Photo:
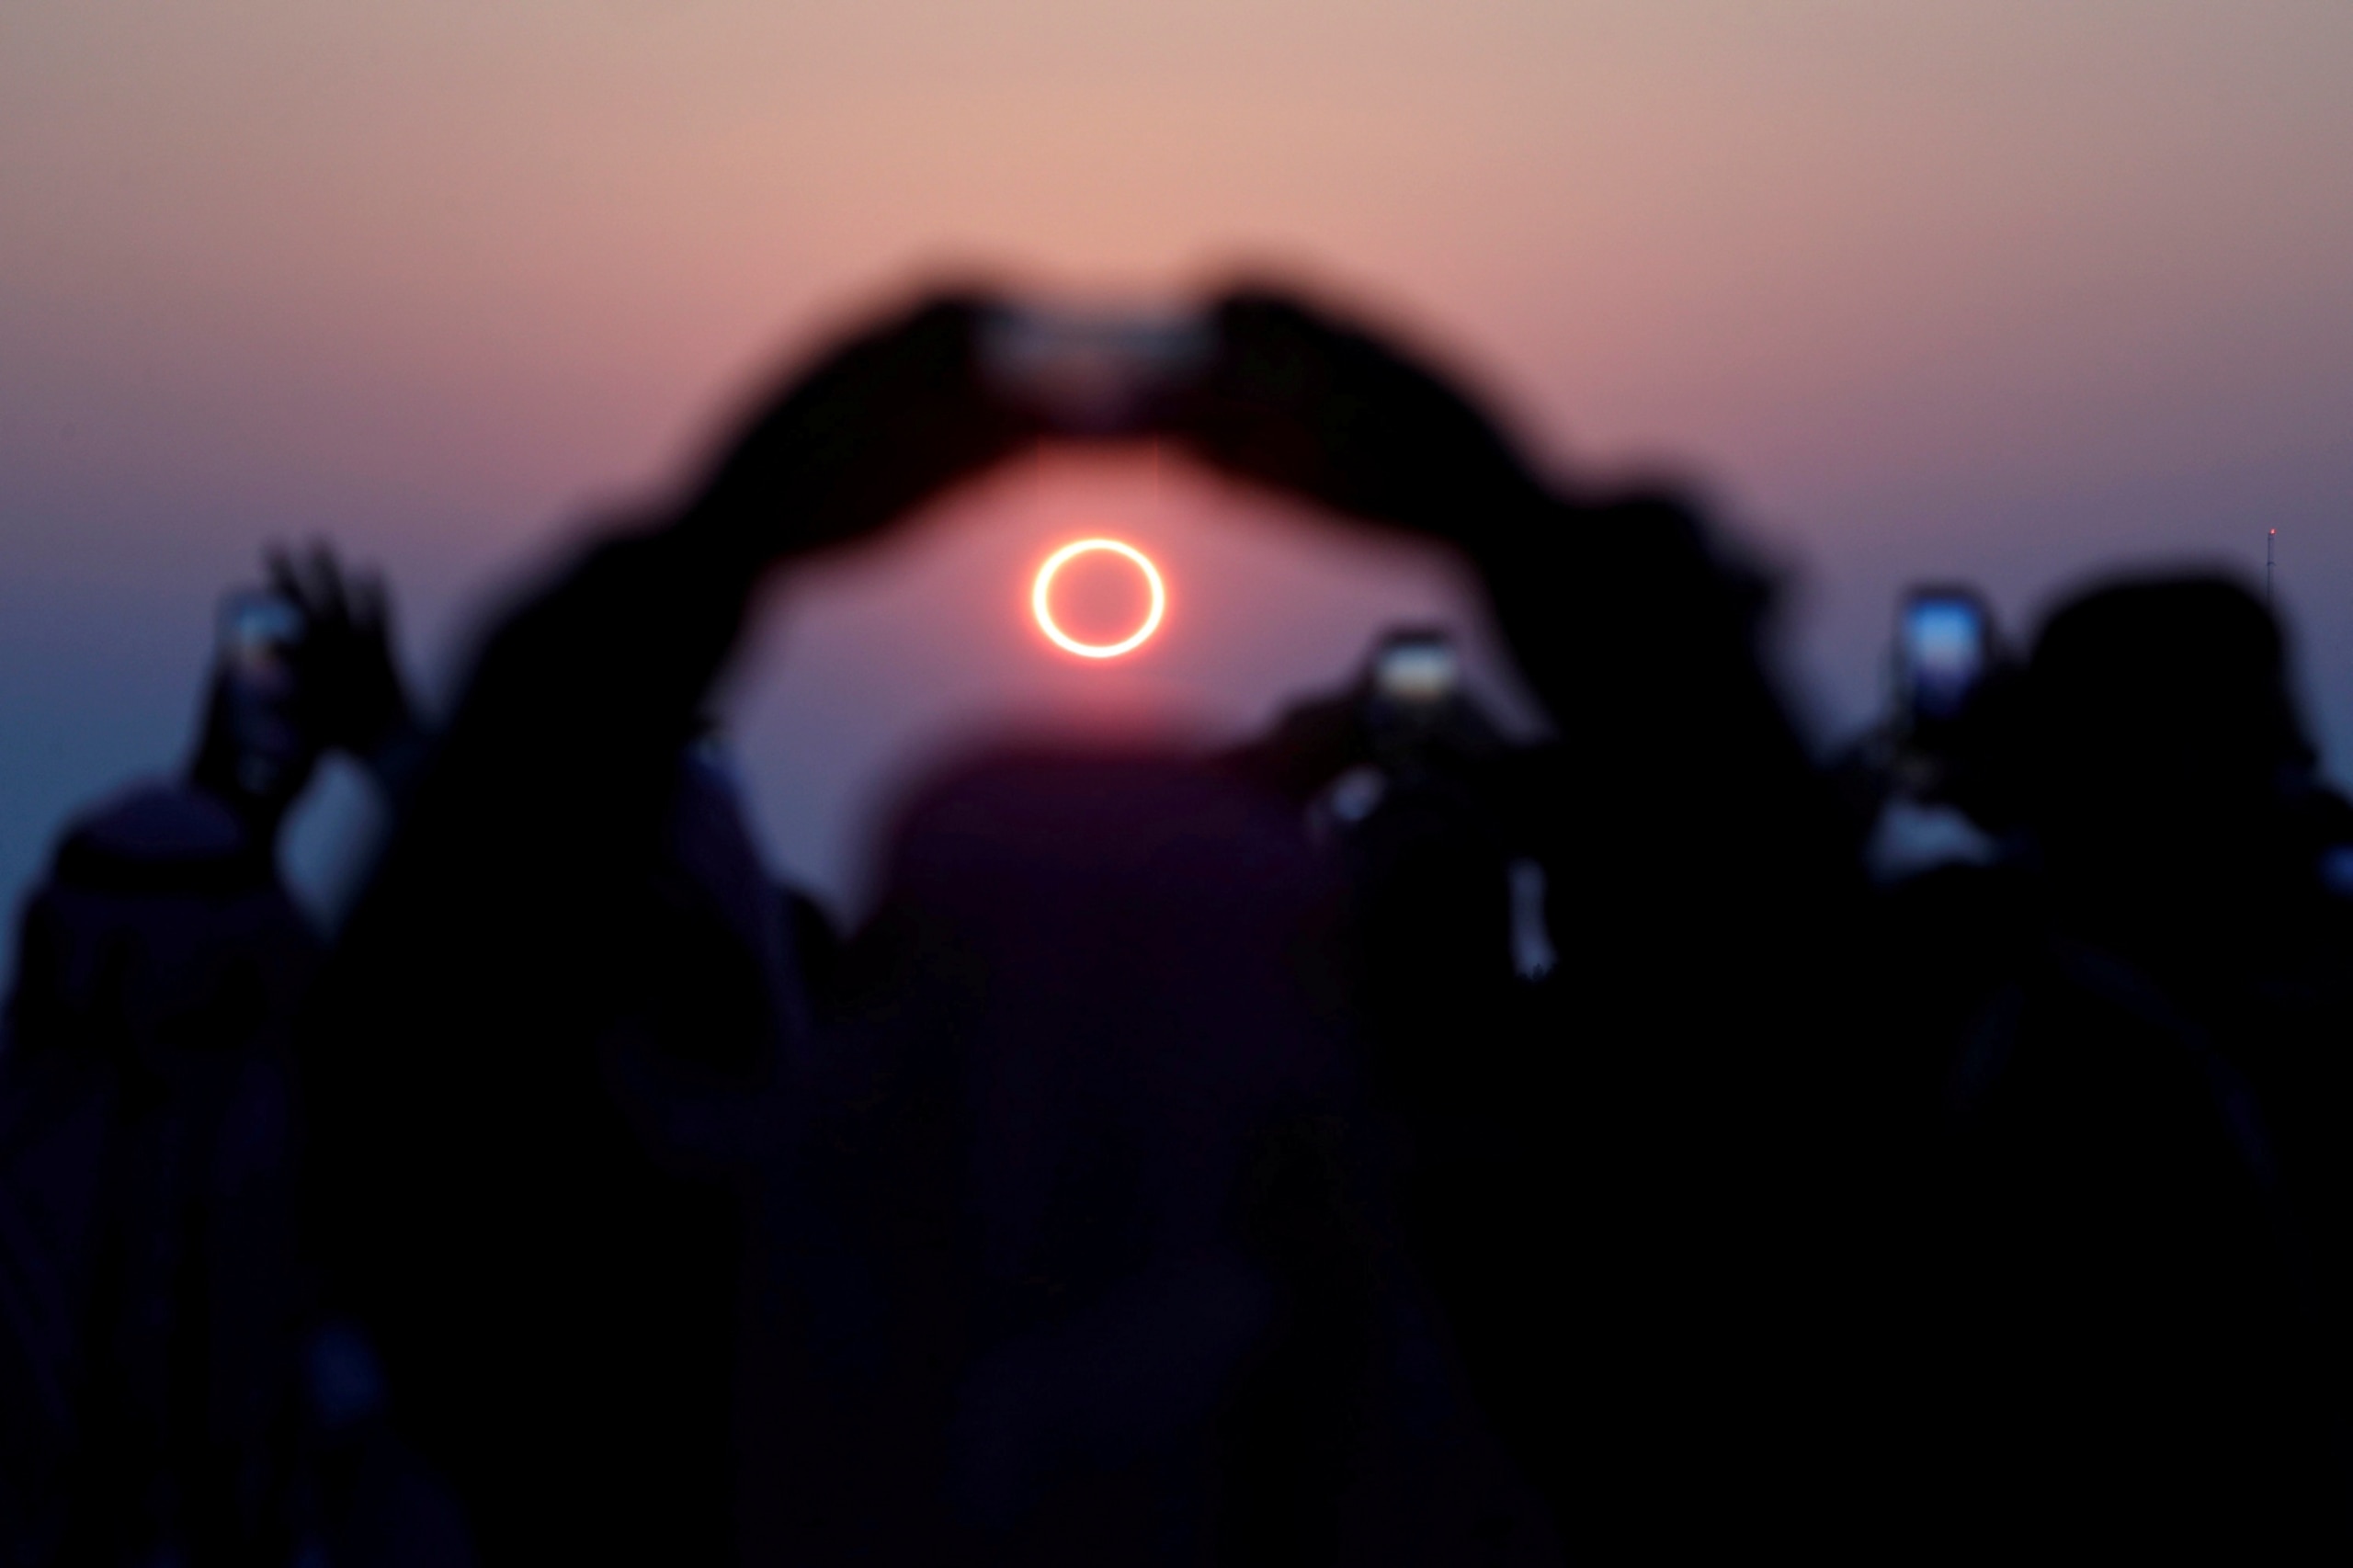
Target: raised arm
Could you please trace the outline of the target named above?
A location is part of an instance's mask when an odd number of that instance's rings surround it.
[[[728,958],[723,923],[692,942],[655,929],[667,907],[656,884],[683,747],[739,632],[755,584],[777,562],[865,535],[1007,451],[1024,433],[984,398],[972,371],[973,304],[945,300],[887,321],[824,356],[756,413],[676,511],[597,543],[512,612],[491,637],[337,949],[304,1034],[311,1244],[332,1297],[377,1339],[391,1374],[394,1419],[460,1491],[488,1561],[717,1559],[728,1518],[729,1350],[734,1327],[735,1235],[725,1186],[675,1168],[635,1126],[618,1035],[651,990],[737,985],[756,957]],[[685,1062],[749,1093],[774,1069],[773,1052]]]

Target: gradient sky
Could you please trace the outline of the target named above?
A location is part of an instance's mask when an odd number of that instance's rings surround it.
[[[2353,5],[2260,0],[404,0],[399,6],[18,0],[0,9],[0,891],[20,888],[74,803],[181,753],[218,593],[269,539],[324,533],[394,577],[411,664],[444,687],[484,605],[600,510],[676,477],[728,400],[842,312],[934,267],[975,262],[1063,287],[1165,291],[1244,262],[1289,266],[1373,302],[1476,370],[1552,460],[1589,469],[1667,466],[1699,478],[1758,550],[1790,570],[1790,685],[1824,735],[1860,720],[1876,699],[1894,596],[1916,576],[1975,578],[2017,625],[2096,566],[2205,559],[2255,568],[2273,525],[2314,716],[2342,778],[2353,745]],[[880,790],[914,755],[1010,715],[1162,711],[1205,733],[1254,722],[1285,690],[1342,675],[1384,619],[1470,613],[1442,562],[1359,541],[1193,475],[1131,460],[1006,474],[880,557],[794,585],[734,686],[734,721],[762,823],[783,867],[847,897]],[[1074,529],[1147,535],[1171,570],[1171,620],[1148,658],[1113,674],[1054,664],[1020,618],[1026,564]],[[357,796],[304,826],[304,877],[319,877]]]

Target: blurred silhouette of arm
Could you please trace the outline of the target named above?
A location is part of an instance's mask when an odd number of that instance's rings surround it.
[[[940,298],[839,345],[756,410],[711,466],[709,478],[674,516],[597,543],[494,631],[415,789],[383,861],[351,920],[337,957],[339,1036],[359,1020],[494,1010],[500,995],[550,1022],[597,1002],[627,954],[632,912],[655,854],[680,756],[712,682],[734,644],[757,581],[776,562],[861,537],[1006,452],[1028,432],[985,396],[974,369],[975,302]]]
[[[1335,696],[1308,699],[1285,710],[1271,731],[1222,755],[1220,764],[1237,776],[1294,805],[1303,806],[1348,767],[1371,761],[1374,754],[1360,714],[1366,698],[1359,685]]]
[[[546,908],[566,888],[596,909],[620,862],[651,852],[684,744],[710,685],[734,644],[754,587],[775,562],[860,537],[1005,452],[1025,434],[983,397],[972,369],[973,302],[935,300],[836,348],[759,409],[722,453],[703,487],[672,517],[601,542],[507,619],[489,641],[424,778],[369,901],[392,919],[416,897],[438,902],[453,886],[503,887]],[[361,942],[382,939],[371,924],[354,933]]]
[[[720,920],[685,948],[662,881],[682,755],[763,574],[781,561],[864,536],[1006,452],[1027,432],[986,401],[972,372],[972,303],[929,302],[837,347],[756,412],[677,511],[592,546],[496,628],[411,792],[377,871],[346,925],[303,1033],[309,1235],[334,1303],[363,1324],[383,1352],[404,1431],[459,1490],[486,1560],[721,1561],[727,1482],[725,1358],[735,1312],[726,1199],[631,1120],[645,1108],[629,1076],[656,1065],[680,1081],[754,1096],[781,1072],[776,1056],[698,1055],[696,1040],[646,1040],[661,1062],[632,1045],[637,1020],[707,1015],[658,1004],[736,994],[759,961]]]
[[[1450,544],[1478,569],[1515,660],[1564,735],[1611,748],[1612,765],[1665,783],[1744,773],[1750,790],[1761,767],[1786,785],[1812,769],[1758,660],[1756,641],[1767,585],[1721,556],[1702,517],[1688,499],[1663,491],[1587,494],[1543,475],[1495,418],[1438,373],[1367,329],[1279,293],[1241,290],[1215,305],[1219,354],[1210,376],[1181,418],[1179,433],[1211,464],[1359,518]]]

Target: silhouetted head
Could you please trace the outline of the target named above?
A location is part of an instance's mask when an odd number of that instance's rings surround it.
[[[2262,842],[2276,809],[2304,778],[2313,759],[2287,689],[2281,636],[2267,608],[2237,585],[2213,577],[2169,577],[2116,584],[2074,599],[2049,620],[2037,642],[2023,688],[2022,805],[2055,876],[2107,879],[2121,887],[2203,884],[2244,869]]]
[[[1340,1056],[1323,949],[1337,892],[1287,808],[1216,773],[1166,757],[1032,755],[985,761],[924,792],[898,832],[883,911],[854,944],[853,1060],[892,1064],[873,1099],[898,1107],[870,1162],[869,1211],[894,1235],[909,1334],[900,1351],[940,1380],[928,1417],[892,1439],[905,1457],[945,1469],[939,1481],[909,1483],[914,1496],[943,1495],[955,1522],[1007,1542],[1007,1561],[1132,1560],[1143,1540],[1208,1505],[1168,1453],[1205,1455],[1303,1292],[1290,1253],[1270,1255],[1263,1233],[1286,1221],[1285,1150],[1333,1103]],[[1087,1517],[1088,1552],[1044,1547],[1022,1533],[1074,1511]]]

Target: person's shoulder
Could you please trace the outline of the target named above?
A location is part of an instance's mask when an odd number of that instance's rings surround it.
[[[69,838],[95,850],[126,858],[154,860],[215,859],[244,851],[247,835],[236,815],[209,792],[169,779],[142,779],[116,791],[79,814],[69,827]]]
[[[195,892],[239,890],[270,879],[268,846],[258,844],[246,824],[211,794],[179,782],[152,778],[134,783],[97,802],[68,824],[56,856],[55,878],[66,885],[120,892]]]

